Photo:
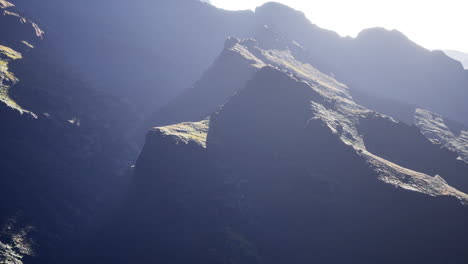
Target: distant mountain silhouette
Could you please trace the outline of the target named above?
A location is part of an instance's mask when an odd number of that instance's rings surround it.
[[[326,73],[332,73],[339,80],[347,84],[354,90],[395,100],[403,103],[412,104],[438,113],[460,122],[467,124],[468,109],[464,103],[468,95],[468,80],[465,72],[460,65],[439,51],[432,52],[425,49],[412,42],[400,32],[376,28],[362,31],[355,39],[339,37],[336,33],[321,29],[309,22],[302,13],[293,10],[283,5],[274,3],[268,3],[256,9],[256,15],[262,18],[261,23],[269,25],[272,29],[292,40],[296,41],[310,53],[312,64]]]

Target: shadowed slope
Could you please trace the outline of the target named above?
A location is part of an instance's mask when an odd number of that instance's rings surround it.
[[[48,56],[48,44],[42,40],[43,33],[36,24],[16,13],[18,12],[12,5],[1,11],[13,10],[15,14],[0,15],[0,111],[0,119],[2,123],[0,133],[0,165],[1,169],[0,184],[0,262],[11,263],[53,263],[63,255],[67,255],[71,242],[76,243],[92,224],[91,218],[95,218],[99,210],[106,204],[109,193],[117,191],[123,179],[115,176],[120,175],[134,153],[126,140],[128,129],[121,125],[132,125],[132,119],[120,99],[90,89],[79,77]],[[103,191],[103,185],[109,186],[112,191]]]
[[[146,254],[144,249],[130,256],[132,260],[181,262],[192,258],[209,263],[229,259],[235,263],[304,263],[308,262],[339,263],[346,261],[358,261],[362,263],[411,263],[417,261],[439,263],[448,259],[454,263],[463,263],[467,258],[462,246],[465,242],[464,231],[459,229],[468,218],[467,209],[458,202],[468,202],[468,196],[450,186],[443,178],[431,176],[405,168],[378,156],[380,148],[366,148],[373,143],[368,135],[375,136],[386,131],[359,127],[360,121],[371,117],[385,126],[396,124],[397,132],[430,144],[417,130],[370,111],[354,103],[347,87],[321,73],[308,64],[302,63],[287,50],[263,50],[255,46],[246,48],[260,60],[279,68],[268,66],[255,73],[250,81],[211,116],[210,122],[181,124],[153,129],[148,135],[147,142],[136,166],[136,188],[129,197],[128,209],[123,209],[123,215],[131,215],[122,226],[132,226],[124,234],[155,234],[147,238],[156,249],[168,248],[161,254]],[[156,236],[163,230],[185,230],[172,236]],[[192,234],[189,244],[175,239],[182,234]],[[221,230],[229,230],[244,242],[234,241]],[[135,222],[142,213],[149,219],[145,223]],[[440,152],[446,158],[456,158],[453,153]],[[179,165],[171,166],[166,160],[178,160]],[[428,147],[428,152],[438,153],[435,147]],[[198,207],[200,196],[206,206]],[[168,207],[167,201],[180,201]],[[204,235],[196,234],[201,227]],[[173,219],[173,225],[165,220]],[[201,226],[199,219],[205,219]],[[226,248],[221,245],[234,245]]]
[[[223,51],[208,70],[203,75],[200,80],[195,83],[193,87],[187,90],[169,103],[157,111],[147,124],[162,126],[186,121],[196,121],[204,118],[217,109],[228,97],[232,95],[240,89],[264,63],[260,61],[247,50],[246,48],[239,44],[239,40],[235,38],[231,38],[226,41]]]

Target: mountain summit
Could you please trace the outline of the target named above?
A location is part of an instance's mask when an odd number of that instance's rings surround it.
[[[301,49],[293,44],[283,50],[264,50],[261,43],[250,39],[244,41],[229,39],[218,60],[203,78],[205,87],[215,87],[233,95],[223,100],[222,105],[205,120],[154,128],[148,133],[146,143],[135,167],[135,188],[120,215],[125,216],[114,228],[127,227],[121,236],[112,234],[113,241],[133,240],[145,233],[157,234],[170,230],[171,236],[152,238],[162,245],[155,254],[148,254],[135,248],[117,257],[125,263],[131,260],[159,262],[194,260],[206,263],[217,263],[234,259],[236,263],[304,263],[308,262],[337,263],[349,260],[365,263],[391,263],[403,259],[405,263],[420,260],[429,263],[440,263],[444,258],[459,264],[466,260],[461,245],[467,242],[460,237],[462,227],[468,216],[465,205],[468,201],[467,163],[456,159],[456,154],[429,141],[417,129],[362,107],[353,101],[349,88],[319,71],[301,59]],[[208,77],[218,66],[220,73],[226,65],[231,65],[231,72],[249,72],[250,78],[233,93],[232,87],[211,85]],[[194,87],[189,93],[205,93],[204,89]],[[105,253],[102,261],[117,261]],[[427,252],[428,247],[440,248],[435,253]],[[176,257],[171,251],[174,247],[180,250]],[[182,241],[174,238],[187,236],[191,239]],[[194,104],[195,116],[202,111]],[[237,63],[221,64],[229,58]],[[209,98],[206,102],[214,103],[217,98]],[[345,244],[336,248],[338,241]],[[143,216],[148,220],[140,223]],[[446,238],[455,236],[456,240]]]

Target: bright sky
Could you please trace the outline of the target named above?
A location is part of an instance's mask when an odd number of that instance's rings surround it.
[[[451,49],[468,53],[468,0],[275,0],[303,12],[315,24],[321,27],[335,31],[343,36],[355,36],[363,29],[371,27],[384,27],[388,29],[397,29],[402,32],[415,42],[429,49]],[[239,10],[252,9],[268,1],[264,0],[211,0],[212,5],[229,10]]]

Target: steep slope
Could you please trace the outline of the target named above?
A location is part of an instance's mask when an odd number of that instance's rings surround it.
[[[300,52],[295,48],[267,50],[261,48],[261,44],[250,40],[233,42],[238,48],[226,48],[244,55],[245,63],[232,64],[233,67],[250,68],[253,61],[268,65],[255,72],[250,80],[207,120],[197,123],[185,123],[152,129],[147,136],[147,141],[135,167],[135,185],[114,227],[110,229],[112,243],[107,252],[114,252],[122,242],[144,237],[144,247],[137,245],[128,246],[126,252],[111,256],[100,250],[100,256],[117,263],[131,261],[183,263],[189,259],[205,263],[311,263],[342,263],[346,261],[365,263],[411,263],[415,262],[436,263],[463,263],[468,258],[462,246],[467,243],[463,222],[468,219],[468,210],[459,202],[468,203],[468,195],[450,186],[457,179],[463,179],[468,170],[456,155],[433,144],[415,129],[357,105],[353,100],[347,87],[298,59]],[[431,154],[440,157],[440,161],[431,159],[431,163],[441,164],[447,159],[462,166],[455,178],[444,179],[443,165],[426,174],[410,169],[418,167],[418,160],[398,160],[406,151],[402,145],[386,149],[373,142],[389,128],[411,140],[405,142],[416,149],[422,145],[426,154],[419,157],[428,162]],[[119,234],[112,232],[119,227]]]
[[[311,58],[308,62],[327,74],[331,73],[339,80],[347,84],[354,90],[375,96],[383,97],[429,110],[448,117],[453,120],[467,124],[468,109],[465,103],[468,97],[468,80],[465,72],[460,64],[439,51],[429,51],[419,46],[397,31],[388,31],[380,28],[365,30],[359,34],[357,38],[341,38],[336,33],[324,30],[310,23],[303,14],[283,5],[275,3],[268,3],[256,9],[255,14],[259,22],[268,26],[287,38],[296,41],[309,52]]]
[[[231,38],[225,43],[225,49],[218,60],[196,86],[180,96],[180,99],[193,104],[174,101],[164,116],[168,118],[160,124],[156,119],[156,124],[162,125],[175,123],[183,121],[193,121],[211,111],[224,102],[237,90],[241,89],[247,75],[239,75],[239,82],[233,82],[228,79],[226,83],[219,83],[217,78],[210,77],[210,73],[224,71],[224,76],[228,72],[252,72],[263,65],[273,65],[293,74],[297,78],[324,84],[326,88],[318,88],[324,95],[328,96],[331,104],[336,104],[337,98],[343,98],[347,100],[353,100],[349,89],[344,86],[336,85],[336,81],[324,75],[307,63],[310,58],[310,54],[295,43],[280,39],[269,29],[264,29],[256,33],[260,41],[251,40],[241,41]],[[419,130],[430,139],[435,139],[428,132],[428,128],[422,125],[421,122],[432,122],[428,120],[421,121],[415,113],[412,107],[401,107],[401,105],[390,100],[388,108],[403,112],[401,116],[405,116],[408,121],[407,125],[386,119],[366,117],[352,117],[359,120],[360,124],[351,134],[350,141],[354,141],[360,135],[367,138],[368,144],[374,154],[381,156],[405,167],[432,175],[443,174],[454,186],[468,192],[468,178],[464,177],[462,172],[468,168],[466,164],[457,160],[457,155],[453,151],[464,157],[464,143],[462,134],[458,142],[446,140],[434,144],[422,136]],[[353,101],[348,112],[352,112],[360,108]],[[226,54],[237,54],[236,61],[226,59]],[[389,136],[378,131],[392,131]],[[176,115],[181,112],[189,114],[184,116]],[[263,49],[263,47],[275,47],[271,50]],[[414,124],[420,129],[409,127]],[[451,122],[449,126],[454,127],[455,123]],[[243,59],[244,63],[239,63],[239,59]],[[393,117],[394,111],[390,111]]]
[[[1,102],[21,112],[28,112],[16,103],[9,94],[10,87],[19,81],[11,71],[10,69],[12,61],[24,59],[22,53],[26,52],[34,47],[31,43],[36,44],[43,36],[43,32],[36,23],[33,22],[15,12],[13,3],[2,1],[0,8],[0,22],[3,24],[0,30],[0,102]]]
[[[419,128],[420,132],[435,144],[440,144],[458,154],[461,159],[466,161],[466,145],[465,134],[468,129],[468,126],[427,110],[419,108],[415,105],[406,104],[379,96],[371,95],[365,93],[354,91],[353,94],[353,98],[360,104],[365,105],[370,109],[383,113],[405,123],[405,124]]]
[[[421,131],[425,136],[431,140],[444,145],[449,149],[459,154],[461,159],[468,162],[468,127],[461,125],[457,126],[442,117],[441,116],[422,109],[417,109],[415,117],[415,124]]]
[[[2,3],[5,8],[0,16],[1,31],[0,40],[0,118],[2,124],[0,146],[0,164],[1,170],[0,185],[0,262],[11,263],[50,263],[66,254],[70,243],[86,231],[107,199],[108,193],[116,191],[123,180],[118,177],[128,165],[134,153],[127,140],[129,130],[125,125],[131,126],[133,117],[125,104],[116,98],[89,88],[79,77],[48,56],[49,45],[41,39],[46,35],[37,24],[24,17],[13,5]],[[111,189],[105,192],[104,187]],[[115,155],[108,154],[115,151]]]
[[[169,103],[158,110],[147,123],[148,127],[155,124],[162,125],[168,125],[185,121],[197,121],[205,117],[217,109],[230,96],[239,90],[253,75],[257,70],[266,65],[254,56],[243,46],[239,44],[239,40],[235,38],[230,38],[225,42],[224,49],[220,55],[203,75],[195,84]]]

